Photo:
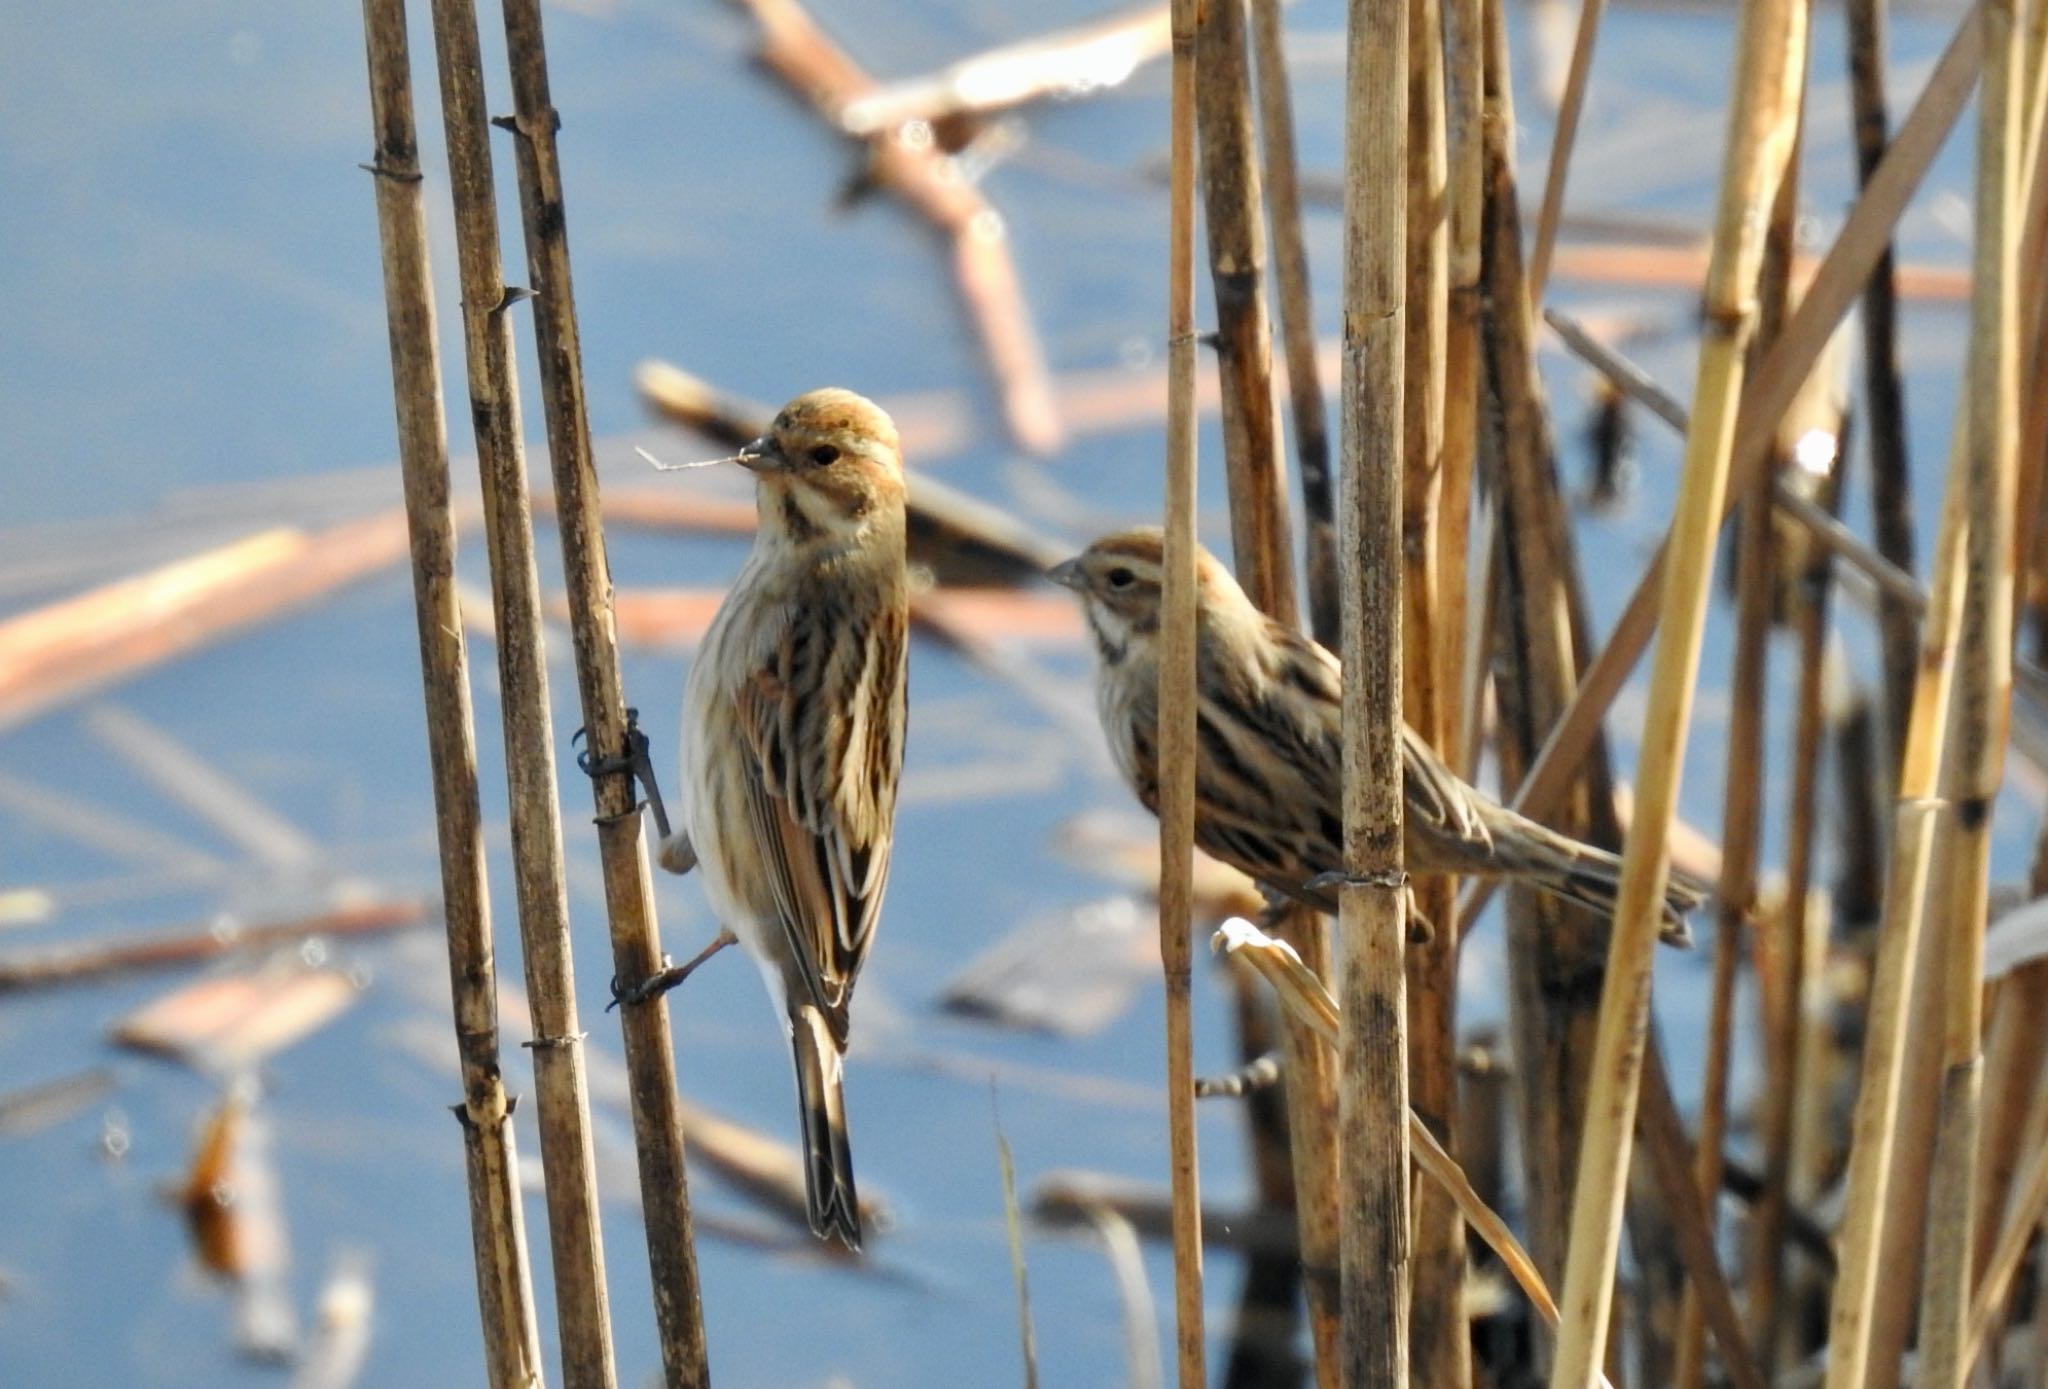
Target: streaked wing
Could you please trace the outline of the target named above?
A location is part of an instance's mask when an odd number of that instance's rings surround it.
[[[850,990],[873,936],[889,868],[894,807],[902,753],[906,614],[901,601],[852,610],[837,593],[797,609],[799,614],[736,696],[740,726],[752,753],[743,775],[750,828],[760,849],[777,914],[789,940],[801,980],[843,1041]]]

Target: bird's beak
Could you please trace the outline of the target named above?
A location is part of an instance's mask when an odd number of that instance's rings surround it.
[[[1086,580],[1082,572],[1079,559],[1074,557],[1049,568],[1045,573],[1052,582],[1076,591],[1081,591],[1085,586]]]
[[[780,471],[784,462],[772,436],[763,435],[742,447],[734,457],[734,461],[750,471],[758,473]]]

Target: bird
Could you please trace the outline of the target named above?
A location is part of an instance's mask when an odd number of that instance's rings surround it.
[[[1196,844],[1282,897],[1333,913],[1343,865],[1341,667],[1333,653],[1259,611],[1219,560],[1196,546]],[[1526,818],[1460,779],[1413,730],[1403,725],[1405,857],[1411,871],[1511,878],[1612,916],[1620,875],[1619,857]],[[1157,693],[1164,553],[1162,531],[1146,526],[1104,536],[1047,574],[1079,596],[1096,652],[1098,713],[1115,762],[1142,803],[1157,814]],[[1701,886],[1674,873],[1663,902],[1663,940],[1689,944],[1684,916],[1704,900]]]
[[[623,996],[638,1002],[672,987],[733,936],[751,953],[784,1016],[793,1049],[812,1232],[857,1251],[863,1235],[847,1131],[842,1079],[854,985],[874,939],[890,869],[897,795],[905,736],[908,605],[904,479],[897,430],[884,410],[852,391],[829,387],[797,396],[732,460],[755,474],[758,523],[751,553],[712,621],[685,683],[681,740],[681,782],[688,792],[681,827],[661,840],[654,857],[672,873],[696,872],[724,932],[696,961],[664,970]]]

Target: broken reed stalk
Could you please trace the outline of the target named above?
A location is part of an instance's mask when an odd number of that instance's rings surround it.
[[[1723,808],[1722,871],[1716,895],[1717,919],[1695,1171],[1711,1230],[1718,1209],[1726,1132],[1728,1076],[1732,1059],[1735,988],[1744,932],[1754,922],[1764,765],[1763,741],[1769,642],[1775,586],[1770,473],[1760,470],[1745,490],[1738,513],[1736,631],[1729,694],[1728,756]],[[1705,1323],[1697,1293],[1689,1289],[1681,1313],[1675,1377],[1676,1389],[1700,1389],[1705,1371]]]
[[[1198,39],[1199,107],[1212,272],[1219,315],[1225,454],[1236,572],[1249,597],[1269,618],[1295,629],[1300,622],[1283,467],[1272,409],[1269,332],[1264,302],[1259,169],[1253,164],[1243,10],[1236,0],[1208,5]],[[1256,18],[1267,170],[1282,167],[1272,212],[1310,540],[1311,610],[1325,612],[1335,593],[1334,574],[1316,570],[1319,533],[1328,563],[1331,538],[1327,445],[1293,170],[1291,122],[1276,128],[1273,108],[1287,97],[1277,13]],[[1336,1283],[1339,1255],[1336,1124],[1338,1097],[1334,1060],[1296,1017],[1283,1014],[1284,1071],[1301,1266],[1319,1383],[1336,1384],[1340,1319]],[[1328,923],[1315,911],[1297,908],[1284,913],[1275,928],[1320,977],[1333,973]],[[1275,0],[1252,0],[1254,11],[1273,11]],[[1313,436],[1303,427],[1303,410],[1313,407]],[[1283,231],[1282,196],[1294,211]]]
[[[1955,756],[1944,765],[1944,789],[1956,816],[1954,851],[1947,859],[1946,960],[1941,1079],[1934,1170],[1943,1174],[1930,1193],[1920,1315],[1921,1384],[1933,1389],[1962,1389],[1970,1369],[1966,1351],[1972,1265],[1969,1245],[1982,1082],[1983,937],[1986,923],[1991,813],[2003,779],[2011,692],[2014,511],[2017,491],[2019,162],[2023,87],[2015,0],[1983,0],[1979,8],[1984,44],[1972,264],[1972,317],[1967,398],[1965,592],[1957,641]]]
[[[1930,604],[1922,630],[1911,718],[1901,753],[1898,795],[1893,814],[1890,854],[1865,1024],[1862,1067],[1852,1120],[1837,1272],[1832,1292],[1826,1389],[1862,1389],[1869,1383],[1894,1163],[1899,1147],[1900,1098],[1906,1080],[1910,1009],[1918,963],[1928,954],[1921,939],[1926,892],[1942,817],[1936,794],[1955,673],[1953,650],[1963,599],[1963,533],[1968,523],[1960,477],[1964,455],[1959,447],[1952,462],[1931,580]]]
[[[611,606],[611,589],[590,433],[566,227],[565,196],[556,135],[560,122],[550,94],[539,0],[505,0],[504,13],[515,113],[510,121],[519,179],[551,468],[583,723],[589,748],[616,760],[632,751]],[[620,1009],[656,1321],[666,1380],[670,1386],[706,1384],[708,1371],[675,1064],[665,1005],[659,1001]],[[649,978],[661,965],[659,934],[633,776],[616,769],[593,778],[593,796],[615,978]],[[580,1077],[582,1061],[571,1000],[566,1016],[551,1017],[530,964],[528,985],[533,992],[536,1066],[561,1051]],[[566,950],[560,966],[567,983]]]
[[[1540,310],[1552,265],[1570,159],[1574,147],[1599,26],[1604,12],[1604,0],[1582,0],[1565,87],[1556,118],[1542,196],[1529,257],[1528,279],[1532,305]]]
[[[473,723],[454,567],[455,538],[432,291],[403,0],[365,0],[364,15],[374,146],[372,165],[385,284],[398,438],[411,540],[415,597],[457,1043],[465,1098],[456,1111],[463,1133],[487,1379],[494,1389],[522,1389],[542,1383],[538,1329],[528,1263],[509,1099],[500,1073],[495,969],[485,874]]]
[[[1648,1004],[1651,957],[1669,867],[1667,839],[1675,810],[1718,530],[1723,514],[1762,247],[1759,233],[1795,139],[1805,44],[1803,8],[1791,0],[1757,0],[1742,10],[1735,83],[1692,421],[1660,603],[1662,617],[1601,1005],[1585,1134],[1581,1145],[1563,1299],[1564,1320],[1551,1381],[1553,1389],[1591,1389],[1605,1346]]]
[[[1882,555],[1906,572],[1913,572],[1914,516],[1906,441],[1903,386],[1897,354],[1897,293],[1894,249],[1888,240],[1861,297],[1865,407],[1859,420],[1869,453],[1874,537]],[[1849,0],[1845,7],[1853,120],[1860,186],[1867,187],[1888,146],[1889,118],[1885,85],[1887,0]],[[1884,766],[1896,769],[1911,708],[1919,616],[1897,599],[1880,600],[1879,617],[1884,696]]]
[[[1347,7],[1344,248],[1339,527],[1342,587],[1344,872],[1339,921],[1345,947],[1341,988],[1340,1210],[1342,1222],[1342,1382],[1351,1389],[1394,1389],[1408,1382],[1409,1219],[1405,978],[1406,904],[1402,738],[1402,466],[1407,208],[1407,0],[1351,0]]]
[[[470,409],[481,477],[495,626],[518,917],[527,985],[535,1013],[534,1067],[565,1384],[603,1389],[615,1381],[587,1093],[575,996],[540,596],[509,309],[519,300],[503,279],[477,21],[472,0],[434,0],[432,7],[460,270]]]
[[[1729,483],[1737,496],[1764,463],[1778,423],[1875,264],[1898,219],[1948,135],[1974,86],[1983,47],[1974,9],[1962,21],[1880,165],[1857,200],[1777,342],[1750,373],[1737,419]],[[1571,709],[1557,723],[1514,798],[1516,811],[1540,819],[1550,812],[1582,764],[1603,719],[1658,626],[1669,538],[1648,566],[1596,659],[1585,670]],[[1492,879],[1469,884],[1461,898],[1460,918],[1470,920],[1495,889]]]
[[[1172,0],[1170,231],[1167,307],[1168,401],[1165,471],[1165,539],[1158,731],[1160,866],[1159,907],[1160,948],[1166,995],[1166,1046],[1175,1292],[1176,1362],[1180,1389],[1203,1389],[1205,1376],[1202,1295],[1203,1274],[1191,1029],[1192,890],[1196,744],[1195,557],[1196,451],[1193,249],[1198,0]]]
[[[1337,583],[1328,426],[1311,301],[1309,266],[1304,238],[1290,85],[1286,65],[1280,0],[1250,0],[1266,205],[1272,246],[1280,320],[1306,524],[1306,579],[1311,631],[1318,642],[1333,648],[1338,639]]]
[[[1408,725],[1442,753],[1452,742],[1460,713],[1441,678],[1444,629],[1462,633],[1462,615],[1445,611],[1439,592],[1439,532],[1446,380],[1447,261],[1446,150],[1442,24],[1439,0],[1411,0],[1405,54],[1408,101],[1406,137],[1406,267],[1402,429],[1402,644],[1403,710]],[[1457,959],[1456,882],[1447,875],[1426,875],[1414,884],[1414,905],[1429,925],[1428,939],[1411,945],[1406,957],[1409,1106],[1447,1150],[1455,1153],[1458,1079],[1456,1024]],[[1470,1330],[1465,1310],[1466,1234],[1456,1205],[1442,1189],[1426,1184],[1416,1190],[1410,1280],[1410,1368],[1415,1382],[1452,1388],[1471,1380]]]

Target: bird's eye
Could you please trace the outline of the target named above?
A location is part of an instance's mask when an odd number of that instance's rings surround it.
[[[837,461],[841,455],[841,451],[835,446],[828,444],[823,444],[811,449],[808,456],[814,465],[821,466],[829,465]]]
[[[1126,589],[1135,581],[1135,575],[1131,569],[1119,566],[1110,570],[1106,577],[1110,587],[1117,589]]]

